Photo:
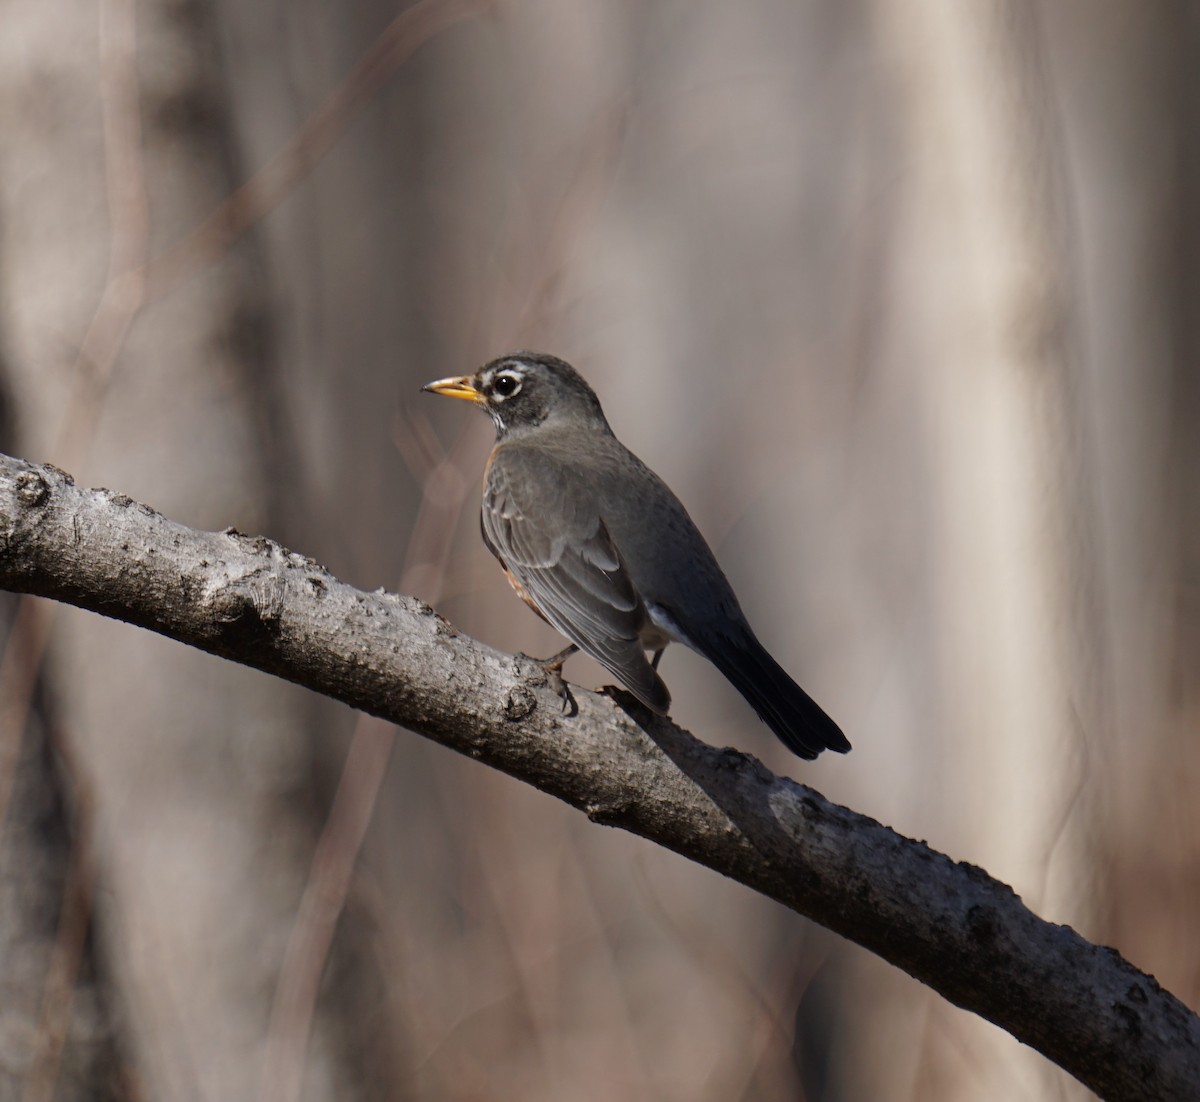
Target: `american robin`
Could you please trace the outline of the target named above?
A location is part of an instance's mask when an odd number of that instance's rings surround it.
[[[653,712],[666,715],[671,697],[656,668],[670,641],[679,641],[708,658],[745,698],[776,735],[798,756],[812,760],[825,748],[845,753],[851,746],[831,718],[791,679],[755,637],[720,566],[687,511],[663,481],[616,439],[591,388],[568,363],[546,354],[519,352],[490,362],[473,375],[432,381],[422,390],[472,401],[491,415],[497,439],[484,471],[482,535],[520,597],[572,643],[546,664],[555,671],[579,648],[601,663]]]

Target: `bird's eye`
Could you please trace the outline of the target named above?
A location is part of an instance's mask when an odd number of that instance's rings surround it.
[[[492,389],[495,395],[501,399],[509,398],[517,393],[521,389],[522,377],[516,371],[506,370],[498,373],[493,380]]]

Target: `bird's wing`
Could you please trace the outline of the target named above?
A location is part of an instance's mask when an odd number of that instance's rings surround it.
[[[510,445],[496,450],[485,479],[481,526],[486,544],[522,587],[549,623],[612,673],[652,710],[665,714],[671,700],[665,686],[647,660],[639,636],[646,619],[646,611],[602,519],[593,490],[578,473],[531,449]]]

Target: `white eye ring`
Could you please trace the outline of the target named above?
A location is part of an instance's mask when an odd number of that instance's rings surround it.
[[[523,376],[515,370],[505,369],[497,373],[493,379],[491,388],[496,399],[500,401],[515,395],[520,391],[523,380]]]

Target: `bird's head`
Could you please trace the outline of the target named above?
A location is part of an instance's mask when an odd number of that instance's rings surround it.
[[[574,368],[561,359],[545,354],[530,352],[518,352],[490,361],[473,375],[436,380],[422,387],[423,391],[469,400],[482,407],[490,416],[500,437],[559,421],[577,423],[582,427],[598,424],[607,430],[607,423],[596,395]]]

